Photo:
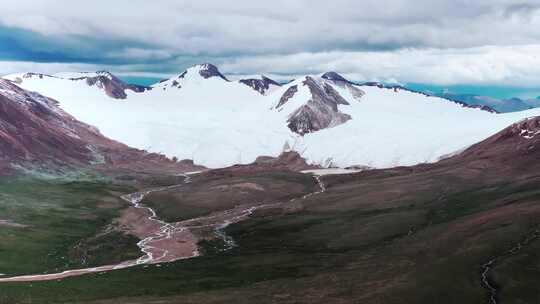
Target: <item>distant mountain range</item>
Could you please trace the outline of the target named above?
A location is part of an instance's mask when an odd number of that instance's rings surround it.
[[[512,112],[521,111],[530,109],[540,107],[540,96],[536,98],[530,99],[521,99],[516,97],[514,98],[502,99],[479,95],[469,94],[462,94],[450,92],[434,93],[426,92],[435,96],[441,97],[452,100],[463,102],[469,105],[487,106],[501,113],[505,113]]]
[[[356,84],[333,72],[304,76],[283,85],[266,77],[230,81],[216,66],[207,63],[194,66],[175,76],[148,87],[128,84],[108,72],[84,73],[63,73],[52,75],[25,73],[6,76],[12,84],[57,100],[60,109],[82,122],[97,127],[103,135],[131,147],[165,155],[171,158],[192,160],[201,165],[212,168],[251,163],[261,156],[277,156],[286,151],[296,151],[312,165],[327,167],[362,167],[383,168],[437,161],[462,150],[525,118],[540,115],[540,109],[497,115],[490,106],[473,104],[449,97],[441,97],[396,86],[390,87],[375,83]]]
[[[366,85],[377,86],[391,89],[396,88],[424,94],[430,96],[439,97],[451,101],[463,104],[472,107],[482,108],[489,111],[493,111],[499,113],[506,113],[522,111],[540,107],[540,96],[528,99],[523,99],[515,97],[511,98],[499,98],[483,95],[464,93],[460,93],[445,89],[439,92],[428,89],[420,89],[412,88],[407,85],[401,85],[387,84],[379,82],[366,82],[361,85]]]

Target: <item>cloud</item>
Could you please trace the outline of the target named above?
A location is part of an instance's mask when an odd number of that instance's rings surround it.
[[[64,67],[70,68],[82,63],[103,67],[114,71],[159,74],[173,74],[192,64],[205,61],[214,62],[233,74],[269,73],[286,78],[299,74],[335,70],[342,71],[358,79],[391,79],[402,82],[421,81],[444,83],[469,82],[490,82],[534,83],[537,63],[533,53],[540,40],[540,4],[536,1],[510,0],[415,0],[389,0],[384,2],[373,0],[308,0],[260,2],[250,1],[235,2],[215,0],[155,0],[76,1],[64,0],[20,0],[3,3],[0,18],[0,60],[20,62],[24,61],[72,63]],[[44,65],[39,68],[49,69],[52,65]]]
[[[394,51],[348,52],[333,52],[303,53],[284,56],[259,56],[239,58],[223,63],[222,68],[225,72],[236,74],[255,74],[259,72],[281,75],[288,75],[315,74],[333,70],[339,72],[353,80],[363,81],[408,82],[444,84],[504,84],[516,86],[537,86],[540,82],[540,45],[526,45],[524,46],[488,46],[463,49],[403,49]]]
[[[108,70],[119,76],[138,76],[145,77],[166,78],[172,75],[170,73],[166,73],[147,71],[145,70],[152,70],[144,65],[118,65],[111,69],[111,66],[99,64],[75,63],[56,63],[40,62],[18,61],[0,61],[0,77],[12,74],[24,72],[34,72],[48,74],[53,74],[63,72],[92,72],[102,70]]]
[[[403,49],[391,51],[340,51],[309,53],[305,52],[286,55],[262,55],[218,58],[215,62],[224,73],[235,79],[263,74],[281,81],[289,80],[307,74],[318,74],[329,71],[337,71],[354,81],[379,81],[397,83],[427,83],[443,85],[464,84],[505,85],[519,87],[538,87],[540,78],[540,45],[526,45],[522,46],[487,46],[462,49]],[[163,72],[153,63],[115,65],[93,64],[39,63],[0,61],[0,75],[23,71],[34,71],[48,73],[64,71],[89,71],[108,69],[121,75],[130,75],[151,76],[163,78],[180,73],[184,67],[190,64],[181,60],[169,61],[167,64],[172,67],[170,72]],[[187,61],[202,62],[196,58],[191,58]]]
[[[166,1],[118,0],[114,1],[20,0],[16,2],[3,4],[0,22],[6,26],[22,28],[50,36],[59,35],[77,35],[115,39],[127,39],[150,45],[173,49],[179,53],[200,54],[250,53],[316,51],[376,49],[392,49],[404,47],[470,47],[486,45],[506,45],[520,43],[530,44],[540,36],[540,20],[537,5],[522,1],[488,0],[467,1],[461,0],[432,1],[428,0],[390,0],[383,3],[373,0],[354,0],[316,1],[310,0],[259,2],[234,3],[216,0],[186,1]],[[529,18],[515,18],[514,15],[528,13]]]
[[[106,54],[105,53],[105,57],[110,58],[132,60],[166,60],[171,59],[174,57],[173,53],[167,50],[155,49],[131,48],[126,48],[119,51],[113,51]]]
[[[23,72],[37,72],[47,74],[52,74],[60,72],[69,71],[95,71],[99,70],[103,67],[98,65],[93,64],[89,64],[55,63],[45,63],[25,61],[0,61],[0,76]]]

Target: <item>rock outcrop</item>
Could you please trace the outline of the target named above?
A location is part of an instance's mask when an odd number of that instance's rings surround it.
[[[282,86],[279,83],[271,79],[264,76],[262,76],[261,79],[243,79],[239,81],[239,82],[244,84],[252,88],[256,91],[263,95],[265,95],[270,89],[275,88]]]

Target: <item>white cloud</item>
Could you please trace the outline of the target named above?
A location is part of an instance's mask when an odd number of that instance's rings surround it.
[[[195,1],[187,0],[114,0],[77,1],[65,0],[19,0],[2,4],[1,25],[21,28],[41,33],[53,39],[71,34],[91,38],[106,45],[108,49],[100,53],[94,49],[80,51],[89,60],[115,62],[112,66],[85,64],[56,64],[48,63],[0,62],[0,72],[82,70],[108,69],[121,74],[157,75],[164,76],[163,71],[178,73],[187,65],[203,61],[215,62],[224,72],[238,75],[267,74],[283,80],[303,74],[335,70],[355,80],[378,80],[398,82],[422,82],[442,84],[468,83],[540,86],[540,62],[536,54],[540,54],[540,1],[506,0],[440,0],[390,0],[382,2],[378,0],[295,0],[275,0],[271,2],[204,0]],[[75,45],[70,44],[70,52],[77,52],[76,38]]]
[[[215,62],[223,72],[235,79],[264,74],[277,80],[284,81],[306,74],[317,74],[329,71],[336,71],[354,81],[380,81],[396,83],[407,83],[414,82],[446,85],[453,84],[470,84],[505,85],[523,87],[538,87],[540,83],[540,44],[521,46],[490,46],[462,49],[408,49],[380,52],[336,52],[300,53],[288,55],[254,56],[226,59]],[[174,73],[141,72],[149,69],[152,64],[106,66],[89,64],[41,63],[0,61],[0,74],[31,71],[45,73],[52,73],[68,71],[90,71],[109,69],[120,75],[129,75],[150,76],[163,78],[182,72],[180,65]]]
[[[155,49],[130,48],[127,48],[122,50],[108,53],[105,56],[109,58],[118,58],[132,60],[164,60],[173,58],[174,55],[169,51],[165,50]]]
[[[445,85],[458,84],[472,84],[503,85],[535,88],[540,82],[540,44],[521,46],[489,46],[461,49],[408,49],[380,52],[335,52],[301,53],[286,55],[263,55],[226,59],[215,62],[224,74],[232,75],[232,80],[262,74],[283,82],[306,74],[317,74],[329,71],[336,71],[354,81],[380,81],[396,83],[428,83]],[[68,71],[92,71],[110,68],[103,65],[85,64],[41,63],[0,61],[0,75],[26,71],[49,73]],[[140,72],[147,70],[152,63],[136,65],[118,65],[113,67],[112,72],[122,75],[150,76],[163,78],[182,72],[180,67],[173,73]]]
[[[391,0],[382,2],[373,0],[335,0],[331,2],[320,0],[275,0],[271,2],[235,2],[215,0],[188,1],[104,0],[86,1],[56,0],[19,0],[15,2],[2,3],[1,24],[23,28],[49,35],[59,35],[72,34],[132,40],[189,54],[227,54],[231,52],[254,53],[265,53],[269,52],[290,53],[303,51],[358,50],[366,48],[431,47],[439,48],[523,44],[535,43],[540,37],[540,3],[536,1],[508,0],[479,0],[475,1],[455,0],[438,1],[424,0]]]
[[[255,74],[259,73],[278,74],[315,74],[327,71],[336,71],[356,81],[369,81],[412,82],[442,84],[497,84],[530,87],[538,86],[540,82],[540,44],[538,45],[512,46],[489,46],[461,49],[404,49],[395,51],[377,52],[343,52],[303,53],[281,56],[255,56],[235,59],[222,64],[222,70],[229,73],[238,73]]]
[[[0,77],[11,74],[27,72],[33,72],[47,74],[53,74],[61,72],[92,72],[102,70],[108,70],[119,76],[136,76],[147,77],[166,78],[172,75],[166,73],[140,72],[144,70],[144,66],[134,65],[115,66],[112,70],[110,66],[95,64],[73,63],[44,63],[21,61],[0,61]]]
[[[10,74],[25,72],[34,72],[48,74],[53,74],[58,72],[71,71],[95,71],[100,70],[100,66],[92,64],[80,64],[58,63],[40,63],[36,62],[16,61],[0,61],[0,75],[4,76]]]

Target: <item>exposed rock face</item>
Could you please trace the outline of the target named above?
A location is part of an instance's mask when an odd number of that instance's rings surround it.
[[[298,86],[296,85],[289,87],[281,97],[279,102],[276,107],[276,109],[279,109],[290,99],[298,92]]]
[[[350,105],[330,84],[324,81],[318,81],[313,78],[308,76],[303,83],[304,86],[307,86],[311,94],[311,99],[290,114],[288,121],[288,127],[294,132],[302,135],[341,124],[351,119],[350,115],[340,112],[337,105]],[[282,107],[296,93],[292,86],[282,97],[277,107],[278,108]]]
[[[327,72],[322,75],[321,78],[328,80],[336,81],[341,82],[352,83],[339,74],[335,72],[331,71],[332,72]]]
[[[302,103],[299,107],[289,114],[288,122],[288,126],[290,130],[301,135],[336,126],[342,124],[351,119],[350,115],[339,111],[338,105],[348,106],[350,104],[337,90],[346,90],[353,96],[354,100],[360,101],[365,93],[353,83],[349,81],[337,73],[333,72],[328,72],[319,77],[306,76],[304,80],[301,84],[296,84],[291,86],[284,92],[275,108],[280,112],[297,93],[302,88],[307,87],[311,98]]]
[[[276,86],[277,87],[281,86],[280,84],[273,80],[262,75],[261,79],[243,79],[239,81],[239,82],[244,84],[252,88],[256,91],[263,95],[265,95],[272,86]]]
[[[207,79],[213,77],[219,77],[227,81],[229,81],[219,70],[215,65],[208,63],[207,63],[195,66],[199,68],[199,73],[203,78]]]
[[[327,72],[321,76],[321,78],[326,80],[335,85],[341,88],[343,88],[347,89],[356,100],[360,100],[364,95],[366,93],[359,88],[358,88],[356,84],[346,79],[342,76],[339,74],[335,72]]]
[[[83,77],[79,78],[72,78],[72,80],[85,80],[90,87],[95,85],[104,90],[107,95],[113,98],[118,99],[124,99],[127,97],[126,90],[130,90],[137,93],[141,93],[152,88],[137,85],[129,84],[125,83],[114,75],[109,72],[105,71],[98,71],[96,76]]]
[[[294,132],[302,135],[338,125],[343,123],[350,119],[351,119],[350,115],[331,111],[324,107],[315,107],[311,105],[304,105],[295,112],[288,121],[288,127]]]

